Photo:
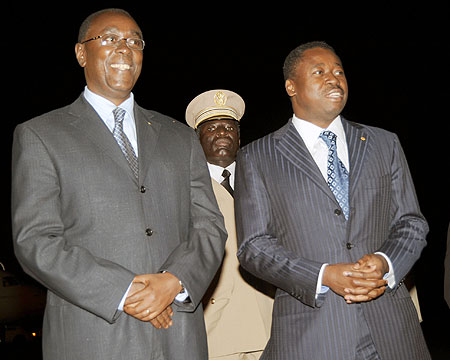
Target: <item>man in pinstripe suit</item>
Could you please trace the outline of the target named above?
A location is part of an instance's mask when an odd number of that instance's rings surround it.
[[[320,41],[300,45],[287,56],[284,66],[286,90],[291,99],[294,116],[284,127],[242,148],[237,159],[235,198],[239,259],[243,268],[278,287],[273,312],[271,337],[261,359],[384,359],[430,359],[413,303],[402,281],[417,259],[426,243],[427,223],[420,211],[408,166],[397,136],[384,130],[347,121],[340,114],[347,100],[347,82],[340,59],[329,45]],[[319,135],[327,129],[337,136],[337,154],[349,175],[349,212],[343,211],[327,184],[328,147]]]

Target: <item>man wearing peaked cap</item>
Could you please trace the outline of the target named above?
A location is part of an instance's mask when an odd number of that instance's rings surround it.
[[[240,122],[245,110],[245,104],[242,98],[237,93],[226,90],[210,90],[199,95],[192,100],[186,110],[186,121],[192,128],[197,129],[201,123],[217,118],[233,119]]]
[[[244,113],[245,103],[239,95],[231,91],[218,89],[204,92],[193,99],[188,106],[186,112],[186,121],[192,128],[196,129],[207,160],[214,192],[223,215],[228,236],[226,243],[225,255],[221,266],[203,299],[205,321],[207,334],[209,358],[225,360],[243,359],[259,359],[269,338],[273,300],[268,294],[272,293],[267,283],[263,283],[240,268],[236,254],[237,246],[233,196],[234,182],[235,160],[239,147],[239,123]]]

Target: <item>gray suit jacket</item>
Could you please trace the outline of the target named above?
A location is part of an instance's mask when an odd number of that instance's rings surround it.
[[[14,133],[12,184],[12,210],[15,253],[25,271],[49,289],[44,320],[43,348],[45,359],[204,359],[208,358],[201,299],[222,259],[226,234],[223,218],[217,206],[203,152],[196,136],[190,128],[170,118],[134,105],[139,151],[139,180],[135,178],[111,133],[82,95],[72,104],[19,125]],[[174,306],[174,324],[169,330],[158,330],[117,310],[119,303],[135,274],[156,273],[163,270],[171,272],[182,281],[189,293],[191,302]]]
[[[408,167],[397,137],[393,134],[380,129],[349,122],[342,119],[348,145],[350,165],[350,220],[346,221],[335,199],[313,159],[291,121],[279,130],[246,146],[240,151],[237,161],[235,203],[239,249],[238,256],[242,267],[278,287],[274,306],[271,336],[262,359],[355,359],[361,313],[366,320],[375,346],[382,359],[427,360],[429,356],[415,309],[405,286],[398,286],[392,291],[371,302],[349,305],[331,290],[316,299],[315,294],[319,270],[323,263],[355,262],[364,254],[382,251],[392,260],[396,278],[400,282],[416,261],[426,243],[427,224],[420,212]]]

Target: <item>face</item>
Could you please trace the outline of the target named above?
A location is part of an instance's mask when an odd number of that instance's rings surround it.
[[[327,49],[318,48],[314,48],[305,51],[302,58],[297,65],[295,78],[286,80],[286,90],[291,99],[295,115],[300,118],[311,122],[324,128],[328,126],[341,112],[346,104],[348,93],[347,82],[340,59],[331,51]]]
[[[136,82],[141,72],[143,57],[143,51],[139,50],[132,50],[128,48],[125,41],[121,41],[119,47],[107,46],[102,46],[100,39],[81,44],[77,44],[75,49],[78,62],[84,68],[86,81],[88,88],[95,93],[102,96],[118,105],[129,97],[130,93]],[[142,38],[142,34],[137,24],[130,18],[122,14],[110,13],[106,13],[95,18],[90,27],[86,36],[86,40],[100,35],[109,34],[113,34],[117,35],[121,38]]]
[[[235,161],[236,155],[239,148],[239,139],[238,126],[236,121],[231,119],[219,119],[208,121],[199,126],[199,138],[208,162],[215,165],[226,167]]]

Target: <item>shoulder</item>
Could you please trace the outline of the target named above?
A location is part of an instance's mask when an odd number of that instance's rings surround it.
[[[193,129],[186,124],[169,116],[156,111],[152,110],[145,109],[137,105],[136,106],[136,111],[142,114],[147,121],[151,123],[156,123],[160,125],[162,129],[171,132],[178,133],[183,135],[190,136],[194,133]]]
[[[373,135],[377,137],[396,138],[397,136],[395,133],[379,127],[373,126],[368,125],[348,120],[344,118],[342,118],[343,124],[347,124],[349,129],[350,128],[354,128],[358,130],[360,130],[368,134]]]
[[[199,152],[203,152],[202,151],[198,137],[194,130],[186,124],[182,123],[174,118],[153,110],[148,110],[141,107],[137,106],[135,110],[136,119],[135,120],[140,122],[144,121],[153,126],[155,129],[160,144],[171,145],[175,146],[178,149],[184,149],[187,155],[191,150],[194,149]]]
[[[57,127],[68,123],[73,117],[70,113],[70,105],[69,105],[48,112],[37,116],[21,123],[16,126],[15,132],[19,132],[21,131],[28,130],[32,132],[44,134],[49,133],[53,133],[56,128]]]
[[[280,128],[268,134],[253,141],[242,147],[241,152],[248,154],[266,154],[272,151],[278,142],[291,131],[292,124],[290,120]]]
[[[346,133],[355,131],[353,135],[358,136],[363,136],[367,138],[368,142],[372,147],[377,149],[383,152],[387,151],[390,152],[397,147],[401,147],[399,139],[396,133],[390,131],[376,126],[372,126],[351,121],[343,119],[343,124],[345,128]]]

